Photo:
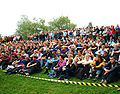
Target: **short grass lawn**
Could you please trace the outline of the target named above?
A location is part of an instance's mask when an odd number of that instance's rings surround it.
[[[9,75],[5,74],[1,69],[0,72],[0,94],[120,94],[120,92],[117,91],[117,88],[113,87],[112,88],[110,87],[99,87],[89,86],[85,86],[70,84],[60,83],[45,81],[39,80],[28,78],[21,76],[19,76],[15,74]],[[93,83],[93,81],[91,80],[87,80],[87,79],[82,81],[76,78],[73,78],[69,79],[70,81],[85,82],[89,82]],[[48,76],[43,74],[44,70],[43,72],[31,75],[33,76],[45,78],[49,78],[50,77],[46,77]],[[116,82],[111,84],[115,84],[119,85],[120,83],[120,81],[118,81]],[[99,80],[95,83],[99,83],[101,81]]]

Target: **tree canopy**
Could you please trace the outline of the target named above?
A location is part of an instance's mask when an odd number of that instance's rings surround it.
[[[88,27],[93,27],[92,24],[92,22],[89,22]]]
[[[70,30],[75,28],[76,26],[76,24],[71,23],[70,19],[66,16],[61,16],[61,17],[51,20],[53,21],[48,22],[50,30],[66,30],[66,29]]]
[[[58,18],[51,20],[53,21],[48,22],[48,26],[46,25],[45,24],[45,20],[40,18],[36,19],[38,18],[33,18],[31,22],[31,20],[29,20],[28,16],[24,15],[22,15],[21,18],[17,23],[17,27],[15,35],[16,34],[22,34],[25,39],[29,33],[34,34],[32,33],[37,33],[41,31],[43,32],[47,31],[45,32],[50,31],[56,30],[54,31],[59,30],[66,30],[66,29],[70,30],[75,28],[76,26],[76,24],[71,23],[70,19],[66,16],[62,16]]]
[[[28,16],[24,15],[23,14],[20,20],[21,21],[18,21],[17,25],[16,34],[22,34],[25,39],[29,33],[34,34],[32,33],[37,33],[41,31],[43,31],[43,32],[48,30],[48,26],[45,25],[45,20],[40,18],[39,19],[33,18],[33,19],[31,22],[28,18]]]

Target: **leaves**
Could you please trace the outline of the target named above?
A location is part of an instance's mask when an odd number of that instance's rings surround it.
[[[44,32],[49,31],[53,31],[54,29],[54,31],[58,30],[56,31],[61,30],[66,30],[66,29],[70,30],[75,28],[76,26],[76,24],[71,23],[69,18],[66,16],[62,16],[58,18],[51,20],[53,21],[48,22],[49,26],[45,25],[45,20],[40,18],[37,19],[35,18],[34,17],[32,21],[28,19],[28,16],[24,15],[22,15],[20,21],[17,22],[17,27],[15,35],[16,34],[22,34],[24,39],[26,39],[29,33],[34,34],[32,33],[37,33],[41,31]]]
[[[32,34],[35,33],[39,33],[37,32],[43,31],[44,32],[48,30],[48,28],[49,27],[45,26],[45,20],[40,18],[39,19],[33,18],[33,19],[31,22],[26,15],[22,15],[21,19],[22,20],[18,21],[17,26],[16,34],[22,34],[24,39],[28,37],[26,36],[30,33]]]
[[[73,29],[77,26],[75,24],[71,23],[69,18],[66,16],[61,16],[61,17],[54,19],[53,20],[53,21],[48,22],[50,30],[63,30],[70,29],[68,30]]]
[[[92,22],[89,22],[89,23],[88,27],[92,27]]]

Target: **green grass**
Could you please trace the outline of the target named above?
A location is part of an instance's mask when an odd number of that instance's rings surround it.
[[[0,71],[0,94],[64,94],[62,93],[67,94],[120,94],[120,92],[117,91],[117,88],[105,87],[84,86],[79,85],[67,84],[52,82],[39,80],[28,78],[22,76],[14,75],[16,74],[9,75],[5,74],[1,69]],[[43,75],[42,73],[38,73],[31,76],[33,76],[45,78],[50,78],[46,76],[48,75]],[[75,81],[82,82],[81,80],[74,78],[69,79],[72,81]],[[82,80],[85,82],[94,82],[91,80]],[[120,84],[120,81],[116,82],[111,84],[118,84],[116,85]],[[97,83],[99,83],[100,80],[96,82]]]

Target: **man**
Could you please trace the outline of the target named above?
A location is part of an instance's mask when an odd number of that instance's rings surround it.
[[[117,44],[116,44],[113,49],[112,51],[112,55],[116,58],[114,59],[118,61],[120,53],[120,49],[119,49]]]
[[[103,59],[105,59],[105,62],[108,63],[109,59],[110,61],[108,53],[105,51],[103,53]]]
[[[10,55],[6,52],[7,53],[2,53],[2,56],[0,60],[0,65],[1,65],[3,70],[7,69],[6,68],[5,64],[6,65],[7,64],[5,63],[10,61]]]
[[[30,57],[34,56],[34,55],[38,56],[38,51],[36,50],[34,50],[34,52]]]
[[[84,70],[84,72],[86,77],[90,76],[89,75],[89,72],[90,68],[89,64],[93,62],[94,61],[90,59],[90,54],[86,54],[84,60],[80,61],[84,67],[85,72]]]
[[[13,62],[17,60],[14,55],[12,55],[9,62],[4,63],[4,67],[7,68],[11,68],[10,67],[11,66]],[[9,67],[7,66],[9,65]],[[13,66],[12,65],[12,67],[13,67]]]
[[[33,60],[29,63],[27,64],[26,68],[29,69],[29,73],[27,73],[27,75],[32,74],[40,70],[41,68],[40,60],[39,62],[37,59],[38,57],[34,55],[33,58]]]
[[[97,81],[97,80],[101,73],[102,69],[102,68],[105,64],[104,60],[102,59],[101,55],[97,55],[95,59],[96,60],[91,63],[90,64],[91,67],[89,72],[90,74],[89,79],[93,78],[92,77],[93,72],[96,72],[96,75],[94,80],[92,81]]]
[[[95,53],[103,56],[103,52],[106,51],[107,52],[106,48],[105,50],[105,45],[102,45],[102,48],[99,50],[95,52]]]
[[[46,71],[45,70],[44,74],[48,73],[48,71],[51,67],[51,69],[56,66],[59,60],[60,59],[56,56],[58,55],[54,55],[54,59],[53,57],[51,60],[49,56],[48,59],[45,65]]]
[[[111,56],[110,58],[110,62],[109,60],[108,64],[106,64],[103,68],[104,71],[102,77],[102,81],[99,83],[104,83],[105,84],[113,82],[117,80],[118,80],[118,76],[119,66],[118,61],[117,63],[114,56]]]

